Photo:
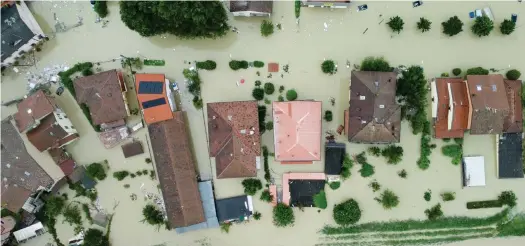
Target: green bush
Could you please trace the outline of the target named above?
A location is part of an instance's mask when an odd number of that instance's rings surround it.
[[[260,220],[262,216],[261,213],[256,211],[253,215],[254,219],[256,220]]]
[[[336,73],[337,69],[334,61],[332,60],[326,60],[321,64],[321,68],[323,72],[324,73],[332,75]]]
[[[403,154],[403,148],[400,146],[393,145],[389,145],[381,151],[381,155],[387,159],[387,163],[390,164],[397,164],[400,162],[401,162]]]
[[[192,102],[195,108],[198,109],[202,109],[203,107],[203,103],[202,98],[201,98],[198,96],[194,96],[194,99],[193,97]]]
[[[360,172],[362,177],[368,177],[372,176],[375,172],[374,170],[374,166],[371,165],[367,163],[364,163],[359,171]]]
[[[265,132],[266,128],[265,127],[266,107],[267,106],[262,105],[258,105],[258,113],[259,127],[259,131],[261,135]]]
[[[430,30],[432,22],[427,19],[423,17],[421,17],[419,22],[417,22],[417,28],[422,32],[426,32]]]
[[[443,33],[449,36],[454,36],[458,34],[463,31],[462,26],[463,28],[463,22],[456,16],[454,16],[445,22],[442,22],[443,29]]]
[[[356,161],[360,164],[364,164],[367,163],[367,160],[365,152],[364,151],[360,153],[355,156]]]
[[[252,95],[255,99],[259,101],[264,99],[264,89],[260,88],[254,88],[252,92]]]
[[[333,116],[332,111],[328,110],[326,110],[325,113],[324,118],[327,122],[331,122],[333,118]]]
[[[368,185],[371,189],[372,187],[373,192],[376,192],[381,189],[381,185],[376,181],[378,180],[375,180],[373,181]]]
[[[260,61],[254,61],[253,64],[254,67],[259,68],[264,67],[264,62]]]
[[[327,208],[327,203],[326,194],[324,190],[321,190],[319,193],[314,195],[313,198],[314,206],[318,208],[325,209]]]
[[[267,37],[274,33],[274,26],[272,22],[267,20],[263,20],[260,26],[260,31],[262,36]]]
[[[282,203],[278,203],[273,209],[273,222],[275,226],[280,227],[292,226],[295,221],[295,219],[294,214],[292,208],[287,205]]]
[[[391,29],[394,32],[400,33],[401,30],[403,30],[404,22],[401,17],[397,16],[393,17],[391,17],[389,21],[386,23]]]
[[[473,67],[475,68],[471,68],[467,69],[466,74],[467,75],[488,75],[489,73],[489,71],[488,70],[481,67]]]
[[[268,203],[272,202],[274,198],[273,197],[268,189],[264,189],[266,190],[262,191],[260,198],[261,201],[264,201]]]
[[[164,223],[164,217],[161,211],[151,204],[148,204],[143,208],[142,213],[144,217],[144,220],[150,224],[151,225],[159,225]]]
[[[113,173],[113,177],[120,181],[121,181],[125,178],[131,174],[129,172],[124,170],[125,171],[118,171]]]
[[[353,198],[342,203],[335,205],[333,211],[333,217],[336,223],[344,226],[357,223],[360,220],[361,216],[361,209],[360,209],[358,204]]]
[[[108,246],[110,245],[108,235],[104,235],[102,230],[97,229],[93,228],[89,228],[86,232],[83,241],[83,245],[96,246]]]
[[[461,74],[462,70],[459,68],[454,68],[452,71],[453,75],[455,76],[459,76]]]
[[[285,87],[281,85],[280,87],[279,85],[279,91],[278,89],[279,93],[283,93],[285,89]]]
[[[379,157],[381,154],[381,150],[380,148],[376,146],[372,146],[367,149],[368,153],[374,156]]]
[[[104,169],[103,165],[99,163],[93,163],[88,166],[87,165],[86,171],[87,175],[93,178],[100,180],[104,180],[107,176]]]
[[[505,35],[509,35],[513,32],[514,32],[516,25],[516,23],[508,19],[505,19],[500,25],[500,29],[501,33]]]
[[[270,173],[268,161],[268,153],[269,155],[268,149],[265,145],[264,147],[263,145],[262,150],[264,162],[264,168],[265,174],[264,176],[266,181],[269,182],[270,182],[271,178]]]
[[[375,200],[382,204],[383,208],[386,209],[390,209],[394,207],[397,207],[399,203],[399,197],[394,193],[390,190],[386,189],[381,194],[379,198],[375,198]]]
[[[211,70],[217,69],[216,68],[217,66],[215,61],[209,60],[205,60],[207,61],[200,62],[196,62],[196,66],[198,69]]]
[[[488,17],[484,15],[480,17],[476,17],[474,24],[471,28],[472,32],[480,37],[484,36],[488,36],[493,29],[494,28],[494,24],[492,20]]]
[[[278,101],[280,102],[284,102],[284,97],[281,95],[278,96]]]
[[[398,176],[402,178],[406,178],[407,177],[407,173],[405,169],[402,169],[402,170],[398,172]]]
[[[435,220],[443,216],[443,213],[441,209],[441,206],[438,202],[438,204],[434,206],[429,209],[425,210],[425,214],[426,214],[428,219],[431,220]]]
[[[462,150],[461,146],[456,144],[451,144],[453,145],[446,145],[442,147],[442,151],[443,155],[450,157],[455,157],[462,154]]]
[[[467,209],[473,209],[490,208],[501,207],[504,205],[498,200],[487,200],[483,201],[479,201],[467,202],[466,205]]]
[[[428,202],[429,201],[431,200],[431,194],[432,194],[431,190],[429,190],[425,192],[424,195],[424,200]]]
[[[391,68],[389,63],[382,57],[376,57],[378,58],[372,57],[366,57],[362,62],[360,68],[361,71],[373,71],[386,72],[390,72],[394,69]]]
[[[265,125],[266,130],[273,130],[273,121],[268,121],[270,122],[266,122]]]
[[[516,206],[517,202],[516,204],[517,199],[513,191],[504,191],[499,195],[498,199],[501,203],[510,207],[512,207]]]
[[[507,79],[512,80],[518,80],[520,78],[521,74],[518,70],[514,69],[510,69],[512,70],[509,70],[506,74]]]
[[[296,91],[293,89],[291,89],[286,92],[286,98],[288,101],[292,101],[296,100],[298,96]]]
[[[247,69],[249,65],[247,61],[243,60],[241,61],[237,60],[233,60],[229,62],[229,65],[231,69],[237,71],[235,70],[243,69]]]
[[[264,84],[264,92],[268,95],[270,95],[274,93],[275,89],[274,85],[273,84],[273,83],[268,82]]]
[[[82,70],[81,74],[84,76],[89,76],[94,74],[92,70],[93,69],[84,69],[86,70]]]
[[[105,18],[108,14],[107,2],[105,1],[95,1],[94,7],[94,11],[98,14],[100,18]]]
[[[144,65],[147,66],[165,66],[166,63],[165,60],[153,59],[144,59],[143,62]],[[197,68],[199,68],[199,62],[197,62]],[[212,62],[214,63],[213,60]],[[207,64],[210,65],[212,64]],[[214,69],[209,69],[212,70]]]
[[[445,77],[443,78],[449,77],[449,73],[444,72],[444,73],[441,74],[441,77]]]
[[[337,190],[339,187],[340,189],[341,183],[337,181],[335,182],[331,182],[329,183],[329,187],[333,190]]]
[[[341,174],[341,178],[344,180],[348,179],[351,175],[350,169],[353,167],[353,162],[349,155],[346,152],[345,154],[342,167]]]
[[[455,192],[445,192],[441,194],[441,197],[443,201],[448,202],[446,201],[451,201],[455,200]]]
[[[221,232],[229,233],[231,225],[233,224],[228,222],[222,222],[224,223],[220,223]]]
[[[420,169],[425,170],[429,167],[430,163],[430,161],[429,157],[431,153],[433,148],[435,148],[435,144],[430,144],[431,136],[430,127],[430,123],[427,119],[423,124],[423,126],[420,144],[420,157],[417,162],[417,164]]]
[[[255,195],[255,194],[258,190],[262,189],[262,184],[260,180],[258,179],[250,178],[242,181],[242,184],[244,188],[244,193],[247,195]]]

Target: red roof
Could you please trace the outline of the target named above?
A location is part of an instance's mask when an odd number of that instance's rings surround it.
[[[439,78],[435,81],[438,98],[437,96],[437,116],[434,125],[435,138],[462,138],[465,132],[469,127],[469,117],[471,109],[467,85],[461,78]]]
[[[292,101],[290,102],[273,102],[273,109],[274,135],[275,155],[275,159],[282,162],[313,161],[317,161],[321,159],[321,109],[322,103],[315,101]]]
[[[47,97],[41,89],[26,98],[17,105],[18,111],[15,115],[16,125],[20,133],[25,131],[34,124],[36,120],[39,120],[48,115],[53,113],[54,110],[58,107],[55,102],[53,98]]]
[[[137,92],[137,96],[140,105],[143,111],[144,119],[148,125],[153,123],[171,119],[173,118],[172,112],[169,104],[166,92],[165,78],[165,74],[135,74],[135,88]],[[157,83],[158,86],[161,91],[157,91],[153,92],[146,90],[139,90],[142,84],[143,88],[148,83]],[[143,103],[149,101],[158,99],[160,100],[164,99],[164,103],[157,106],[151,107],[144,109]]]
[[[57,122],[53,113],[44,118],[38,126],[27,133],[28,140],[41,152],[46,150],[50,148],[55,148],[60,147],[71,141],[72,141],[78,138],[78,134],[70,134],[63,129]]]
[[[74,160],[73,159],[69,159],[59,164],[59,166],[65,175],[70,175],[74,170],[76,165]]]
[[[522,103],[521,99],[522,83],[520,80],[505,80],[506,91],[510,109],[509,114],[505,119],[504,126],[504,133],[518,133],[523,131],[523,126]]]

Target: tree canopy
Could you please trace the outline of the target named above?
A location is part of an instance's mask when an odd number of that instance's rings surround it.
[[[509,35],[513,32],[514,32],[516,26],[515,22],[512,21],[508,19],[505,19],[500,25],[500,29],[501,33],[505,35]]]
[[[391,29],[394,32],[400,33],[401,30],[403,30],[404,22],[401,17],[397,16],[393,17],[391,17],[389,21],[386,23]]]
[[[489,17],[485,16],[480,16],[482,17],[477,17],[474,24],[471,28],[472,32],[480,37],[484,36],[488,36],[493,29],[494,28],[494,24],[492,20]]]
[[[403,102],[402,110],[405,112],[405,116],[411,123],[412,128],[414,135],[422,132],[424,124],[427,120],[426,108],[427,104],[427,96],[428,92],[427,87],[427,82],[424,75],[422,67],[416,66],[412,66],[402,72],[402,77],[397,82],[397,87],[396,94],[401,97],[401,102]]]
[[[443,33],[449,35],[447,36],[452,36],[456,35],[462,31],[463,31],[462,26],[463,28],[463,22],[456,16],[454,16],[445,22],[442,22],[443,29]]]
[[[189,39],[200,38],[216,38],[226,35],[230,27],[227,22],[228,17],[222,3],[218,1],[120,1],[120,9],[121,19],[128,28],[137,32],[142,36],[148,37],[166,33],[169,33],[181,38]]]
[[[100,230],[91,228],[86,231],[84,239],[84,245],[95,246],[110,246],[109,241],[107,237],[102,234],[104,233]]]
[[[281,203],[278,203],[273,209],[273,222],[275,226],[280,227],[292,226],[295,221],[294,213],[293,212],[292,208],[285,204]]]
[[[360,209],[358,204],[353,198],[342,203],[335,205],[334,209],[333,210],[333,217],[336,223],[340,225],[348,225],[357,223],[360,220],[361,216],[361,209]]]

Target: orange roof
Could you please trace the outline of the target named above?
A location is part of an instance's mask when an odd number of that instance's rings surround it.
[[[150,124],[163,121],[168,120],[173,118],[173,116],[166,93],[165,77],[164,74],[135,74],[135,86],[140,106],[141,106],[145,122],[149,125]],[[164,98],[164,103],[159,104],[155,106],[144,108],[144,103],[150,101],[154,100],[158,100],[162,101]],[[158,90],[150,90],[146,89],[146,83],[152,83],[161,83],[156,85]]]
[[[321,159],[321,151],[320,147],[321,139],[321,111],[322,103],[314,101],[294,101],[290,102],[273,102],[274,139],[275,149],[275,157],[277,161],[317,161]]]
[[[435,129],[435,138],[462,138],[464,134],[464,131],[468,130],[470,112],[471,108],[469,100],[468,91],[466,83],[460,78],[439,78],[435,81],[438,96],[437,101],[438,107],[436,120],[434,125]]]

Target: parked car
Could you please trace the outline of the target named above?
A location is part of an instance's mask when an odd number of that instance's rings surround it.
[[[367,8],[367,4],[362,5],[358,6],[358,11],[357,9],[358,12],[361,11],[367,10],[368,6]]]
[[[422,5],[424,3],[421,1],[415,1],[411,4],[413,4],[413,7],[418,7]]]

